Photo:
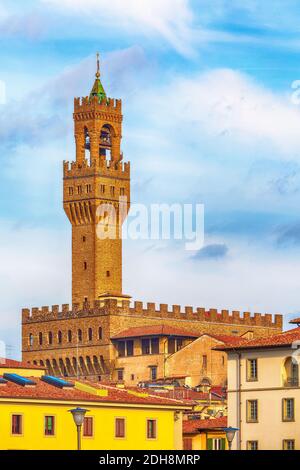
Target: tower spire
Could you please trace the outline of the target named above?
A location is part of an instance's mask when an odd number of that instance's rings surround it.
[[[97,59],[97,71],[95,75],[97,80],[98,79],[100,78],[100,55],[98,51],[96,55]]]
[[[89,96],[90,100],[95,96],[97,96],[100,104],[102,101],[107,99],[106,94],[100,79],[100,55],[98,51],[96,55],[97,59],[97,70],[95,76],[95,81],[92,89]]]

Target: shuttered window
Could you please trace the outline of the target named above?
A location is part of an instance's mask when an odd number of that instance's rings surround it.
[[[83,436],[86,437],[92,437],[93,435],[93,417],[86,417],[84,418],[83,427]]]
[[[123,418],[116,418],[115,421],[115,437],[118,438],[125,438],[125,419]]]

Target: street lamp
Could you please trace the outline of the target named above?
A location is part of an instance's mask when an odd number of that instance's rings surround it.
[[[81,428],[84,421],[85,414],[89,411],[89,410],[78,407],[77,408],[70,410],[69,410],[72,414],[74,422],[77,428],[77,450],[81,450]]]
[[[229,449],[230,451],[232,447],[232,443],[234,439],[236,432],[240,429],[238,428],[229,427],[222,429],[225,431],[228,444]]]

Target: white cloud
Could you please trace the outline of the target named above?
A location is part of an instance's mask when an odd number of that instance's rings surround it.
[[[146,107],[155,123],[159,120],[161,128],[165,131],[164,125],[176,126],[186,135],[195,137],[204,131],[208,136],[218,138],[224,141],[229,140],[234,148],[234,144],[238,143],[253,148],[259,144],[269,145],[269,151],[277,151],[289,158],[293,158],[295,153],[300,151],[299,131],[300,127],[300,108],[291,102],[292,89],[285,95],[276,94],[256,83],[248,76],[236,71],[228,69],[217,69],[191,78],[177,77],[167,86],[151,93],[151,90],[140,97],[141,108]],[[158,107],[160,111],[158,116],[156,111]],[[243,154],[238,157],[243,158]]]
[[[64,14],[73,14],[84,18],[88,17],[91,22],[98,24],[103,28],[111,28],[125,30],[132,34],[141,33],[146,36],[155,33],[162,37],[181,53],[188,54],[192,53],[191,40],[194,33],[192,28],[193,14],[189,6],[189,0],[82,0],[39,0],[44,4],[56,8]]]
[[[211,260],[193,260],[186,252],[165,243],[163,247],[159,248],[160,242],[153,245],[151,250],[145,250],[142,242],[126,242],[124,253],[124,275],[125,293],[134,295],[134,300],[141,300],[150,302],[186,305],[191,305],[199,307],[225,309],[267,313],[277,313],[286,314],[299,311],[299,300],[298,296],[299,286],[299,263],[296,257],[291,253],[281,253],[271,248],[267,249],[258,242],[254,245],[245,244],[235,239],[225,239],[226,244],[230,245],[230,255],[222,262]],[[207,240],[207,243],[224,241],[225,240]]]

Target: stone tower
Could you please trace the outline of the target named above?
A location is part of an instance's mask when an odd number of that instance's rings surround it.
[[[76,149],[76,162],[64,162],[64,209],[72,225],[72,303],[81,303],[85,301],[92,301],[104,297],[122,297],[122,239],[121,234],[122,224],[127,215],[130,205],[130,163],[122,163],[123,155],[121,151],[122,125],[122,101],[113,99],[107,97],[100,79],[99,55],[98,54],[96,78],[89,97],[75,98],[74,103],[74,121]]]

